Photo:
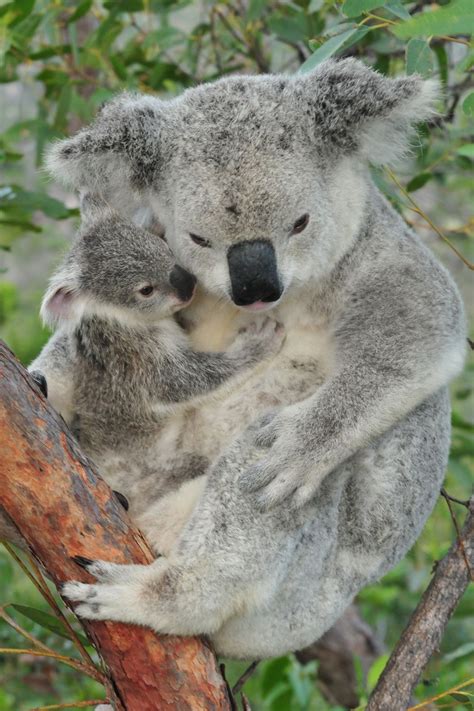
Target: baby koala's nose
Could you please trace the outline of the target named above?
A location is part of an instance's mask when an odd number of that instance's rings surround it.
[[[176,289],[178,297],[184,302],[189,301],[193,296],[197,280],[195,276],[188,272],[178,265],[175,265],[170,273],[169,280],[170,284]]]

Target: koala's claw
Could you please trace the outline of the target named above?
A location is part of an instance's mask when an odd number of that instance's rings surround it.
[[[49,397],[48,396],[48,390],[47,381],[44,375],[39,371],[31,371],[30,374],[31,377],[45,398]]]
[[[73,556],[72,558],[75,562],[78,565],[83,568],[87,571],[89,567],[94,561],[85,557],[81,556]]]
[[[113,492],[120,503],[125,510],[126,511],[130,510],[129,509],[129,502],[127,498],[122,493],[115,490],[113,490]]]

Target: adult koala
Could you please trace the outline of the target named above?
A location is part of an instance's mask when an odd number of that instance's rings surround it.
[[[321,64],[311,75],[234,77],[191,89],[170,102],[147,96],[122,96],[105,106],[92,126],[54,147],[48,163],[53,173],[76,188],[99,191],[120,210],[150,207],[163,226],[168,243],[181,264],[195,273],[205,292],[188,313],[187,326],[196,343],[221,347],[256,310],[273,309],[286,328],[287,342],[268,370],[257,369],[239,393],[170,427],[165,458],[172,463],[172,446],[199,447],[201,439],[216,440],[216,455],[227,445],[223,455],[210,470],[203,492],[175,546],[151,566],[123,566],[80,560],[99,581],[97,585],[66,584],[65,595],[79,602],[78,613],[90,618],[120,620],[149,625],[162,633],[208,633],[220,654],[258,659],[309,645],[333,623],[360,588],[381,576],[403,556],[416,539],[435,502],[446,464],[449,444],[449,406],[446,385],[462,368],[465,346],[464,316],[457,291],[449,276],[371,183],[366,164],[391,162],[403,152],[411,124],[431,115],[437,87],[414,76],[390,80],[351,60]],[[265,415],[234,440],[246,423],[263,411]]]

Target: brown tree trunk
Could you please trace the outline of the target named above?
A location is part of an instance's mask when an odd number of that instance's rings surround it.
[[[16,525],[35,557],[44,567],[56,585],[72,579],[88,581],[88,576],[71,558],[77,555],[123,563],[150,563],[153,555],[139,532],[133,525],[111,491],[79,449],[63,421],[40,394],[24,369],[0,341],[0,507]],[[84,622],[84,627],[106,664],[116,709],[132,711],[154,711],[167,708],[183,711],[229,711],[231,705],[225,683],[218,670],[213,653],[205,643],[196,638],[158,637],[149,629],[108,622]]]

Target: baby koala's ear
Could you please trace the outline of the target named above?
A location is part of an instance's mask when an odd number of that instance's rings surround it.
[[[54,328],[60,325],[70,324],[72,326],[80,317],[82,313],[84,305],[84,300],[81,294],[76,276],[72,271],[64,270],[60,270],[52,278],[49,286],[44,296],[41,307],[40,314],[44,324]]]

